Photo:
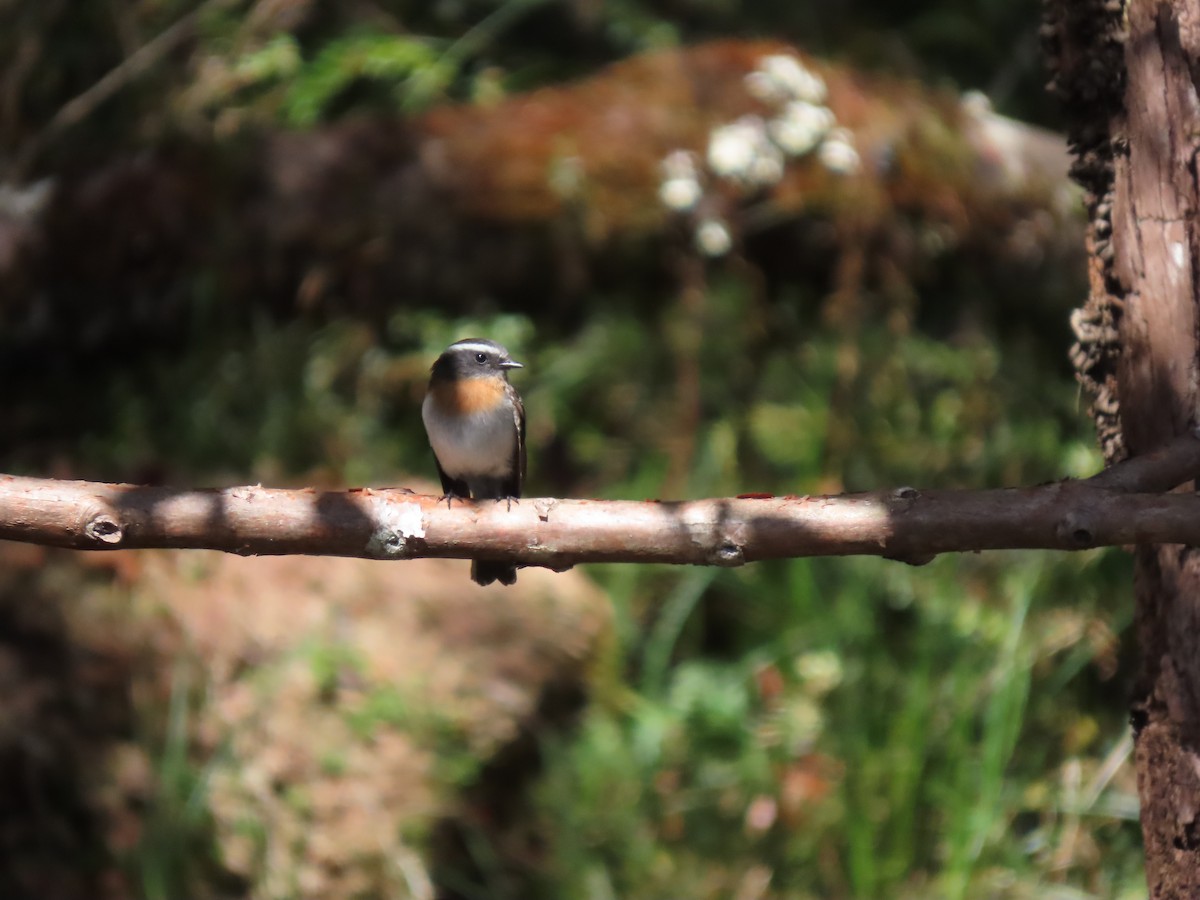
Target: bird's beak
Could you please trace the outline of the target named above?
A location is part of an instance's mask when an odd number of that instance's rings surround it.
[[[502,369],[519,369],[525,367],[521,363],[511,360],[504,360],[499,364]]]

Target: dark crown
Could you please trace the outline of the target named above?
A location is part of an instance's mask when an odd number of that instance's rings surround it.
[[[506,348],[496,342],[479,338],[469,338],[452,343],[438,358],[432,368],[432,380],[451,380],[461,378],[486,377],[506,377],[507,369],[523,367],[511,359]]]

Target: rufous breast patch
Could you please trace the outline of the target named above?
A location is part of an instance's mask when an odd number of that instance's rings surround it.
[[[503,401],[506,383],[503,378],[488,377],[459,379],[451,382],[434,383],[431,387],[435,402],[440,410],[448,414],[469,415],[491,411]]]

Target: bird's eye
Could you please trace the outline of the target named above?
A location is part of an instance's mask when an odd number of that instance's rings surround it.
[[[482,364],[486,363],[487,359],[487,354],[482,352],[477,352],[475,355],[475,359],[477,363]]]

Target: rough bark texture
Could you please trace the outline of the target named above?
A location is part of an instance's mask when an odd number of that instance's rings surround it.
[[[1114,236],[1119,236],[1114,262],[1127,304],[1121,330],[1122,355],[1119,371],[1122,429],[1131,452],[1183,430],[1195,421],[1197,344],[1196,321],[1198,251],[1196,143],[1200,119],[1192,72],[1200,59],[1200,26],[1192,3],[1143,2],[1128,9],[1128,155],[1117,156],[1115,173]],[[1139,548],[1136,572],[1137,624],[1143,659],[1135,705],[1135,725],[1139,725],[1136,756],[1149,886],[1154,899],[1200,896],[1200,556],[1195,547]]]
[[[1193,0],[1132,0],[1127,4],[1089,0],[1050,2],[1046,31],[1073,126],[1078,159],[1076,174],[1091,193],[1092,296],[1076,321],[1082,344],[1075,357],[1082,379],[1096,390],[1096,417],[1102,443],[1108,455],[1135,454],[1195,425],[1197,397],[1197,275],[1200,270],[1200,228],[1196,161],[1200,127],[1197,79],[1200,74],[1200,15]],[[1200,556],[1194,547],[1176,545],[1136,549],[1136,621],[1142,659],[1133,705],[1137,768],[1149,891],[1154,900],[1200,897]],[[1080,321],[1097,326],[1091,334],[1079,330]]]
[[[1123,3],[1119,0],[1046,0],[1045,22],[1042,31],[1045,53],[1052,76],[1047,89],[1060,96],[1069,128],[1069,140],[1074,159],[1070,174],[1083,188],[1090,221],[1087,234],[1089,297],[1070,319],[1077,341],[1070,354],[1079,382],[1092,401],[1091,409],[1106,462],[1112,463],[1126,456],[1118,413],[1117,368],[1120,352],[1119,328],[1123,309],[1112,272],[1114,251],[1112,225],[1114,133],[1110,125],[1122,108],[1125,81]]]

